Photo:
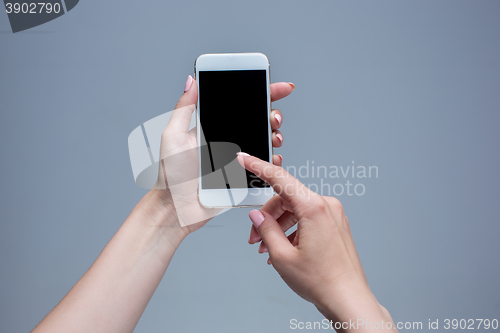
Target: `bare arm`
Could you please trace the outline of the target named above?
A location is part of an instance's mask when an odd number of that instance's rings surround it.
[[[157,186],[143,197],[91,267],[63,299],[42,321],[32,332],[44,332],[132,332],[161,280],[177,248],[187,235],[203,226],[212,217],[217,215],[217,211],[210,211],[200,206],[197,196],[197,182],[182,182],[186,179],[196,179],[198,162],[196,154],[190,154],[197,149],[196,130],[189,131],[189,122],[198,97],[196,82],[189,75],[184,93],[178,103],[162,136],[160,156],[162,160]],[[272,110],[270,122],[273,132],[273,146],[278,147],[283,143],[277,137],[283,119],[280,110]],[[281,82],[271,85],[272,102],[285,97],[295,88],[293,84]],[[174,199],[176,195],[181,198],[181,205],[174,208]],[[171,183],[178,185],[173,194],[165,175]],[[281,165],[281,160],[276,154],[273,158],[275,164]],[[176,156],[175,163],[168,163],[171,155]],[[181,228],[180,219],[185,225]]]
[[[150,190],[137,205],[91,267],[62,300],[32,332],[132,332],[137,324],[148,303],[161,280],[177,248],[188,233],[185,228],[181,228],[173,211],[173,205],[169,204],[168,192],[164,190]]]

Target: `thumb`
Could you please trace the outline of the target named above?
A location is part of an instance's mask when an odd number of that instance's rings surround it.
[[[271,257],[278,255],[281,256],[286,255],[295,249],[288,239],[278,222],[269,214],[266,212],[262,212],[258,210],[252,210],[249,214],[250,219],[256,228],[268,249]]]
[[[179,100],[175,108],[176,109],[184,107],[191,105],[196,105],[197,103],[198,95],[197,84],[195,80],[193,79],[191,75],[189,75],[186,82],[185,86],[184,93]]]

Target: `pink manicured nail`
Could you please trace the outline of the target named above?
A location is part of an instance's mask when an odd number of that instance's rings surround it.
[[[185,86],[184,91],[185,92],[187,92],[190,88],[193,82],[193,79],[191,75],[188,76]]]
[[[276,135],[276,136],[280,142],[283,142],[283,136],[279,133],[277,134]]]
[[[293,83],[289,82],[287,83],[292,87],[292,91],[295,89],[295,85]]]
[[[272,258],[268,258],[267,263],[269,265],[271,265],[272,264],[271,259]]]
[[[281,161],[281,164],[283,162],[283,158],[282,155],[278,155]]]
[[[238,152],[236,153],[238,162],[242,167],[245,167],[244,155],[246,157],[250,156],[249,154],[242,152]]]
[[[267,253],[268,251],[267,247],[264,242],[261,242],[259,248],[258,252],[261,253]]]
[[[278,123],[279,124],[281,125],[282,121],[282,118],[280,114],[276,113],[275,116],[274,116]]]
[[[263,214],[258,210],[252,210],[249,214],[249,216],[252,222],[257,229],[258,229],[260,225],[261,225],[265,218]]]

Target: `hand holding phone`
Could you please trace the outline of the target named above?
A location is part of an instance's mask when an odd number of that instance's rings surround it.
[[[203,226],[206,222],[219,213],[221,209],[206,208],[201,205],[198,197],[199,181],[199,156],[198,152],[199,146],[197,136],[197,128],[189,129],[189,124],[198,100],[198,82],[189,76],[186,85],[185,92],[179,100],[168,125],[163,132],[161,140],[160,167],[156,189],[165,190],[165,200],[173,201],[181,226],[188,226],[191,232]],[[273,147],[280,147],[282,143],[282,135],[279,130],[282,123],[283,116],[279,110],[272,110],[268,121],[271,125],[272,132],[271,137]],[[294,84],[283,82],[270,84],[271,100],[276,101],[288,96],[294,89]],[[273,164],[280,166],[282,162],[281,156],[273,155]]]

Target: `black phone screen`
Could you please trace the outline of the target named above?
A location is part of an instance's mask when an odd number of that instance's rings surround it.
[[[204,137],[207,145],[200,149],[202,184],[202,189],[219,189],[230,188],[228,183],[214,182],[208,177],[203,176],[222,168],[229,162],[234,160],[238,151],[244,152],[266,161],[270,161],[269,150],[269,129],[266,70],[220,70],[216,71],[199,71],[197,81],[199,88],[199,120],[202,128],[200,132]],[[247,188],[257,188],[268,187],[270,186],[250,172],[246,171],[247,183]],[[230,143],[225,146],[215,143]],[[224,151],[214,151],[218,149]]]

